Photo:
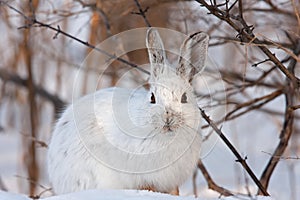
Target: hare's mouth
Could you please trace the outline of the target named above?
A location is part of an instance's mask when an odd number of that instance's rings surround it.
[[[180,127],[178,123],[177,124],[173,118],[167,118],[164,124],[163,128],[164,132],[172,132],[177,130],[175,129],[178,129]]]
[[[164,125],[163,128],[164,132],[173,132],[173,128],[169,125]]]

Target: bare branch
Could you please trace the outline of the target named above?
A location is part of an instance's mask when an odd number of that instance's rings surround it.
[[[295,105],[297,106],[291,106],[290,109],[295,110],[300,109],[300,105]]]
[[[212,14],[221,20],[226,22],[228,24],[234,29],[238,32],[238,37],[240,38],[241,42],[250,43],[254,42],[255,43],[261,43],[261,41],[254,35],[252,26],[248,26],[246,22],[242,19],[239,17],[234,16],[230,15],[224,11],[220,10],[218,6],[212,3],[210,5],[204,0],[195,0],[199,3],[205,7],[210,11],[210,14]],[[263,46],[258,46],[258,47],[275,65],[285,76],[291,80],[294,85],[298,88],[300,87],[300,79],[298,78],[287,69],[287,67],[283,65],[280,61],[267,47]],[[232,19],[237,20],[241,23],[239,24],[235,23]]]
[[[48,148],[48,144],[47,146],[46,142],[39,140],[35,137],[32,137],[32,136],[28,134],[22,134],[24,133],[20,134],[24,137],[37,144],[41,147],[44,148]]]
[[[217,126],[205,113],[200,107],[199,109],[200,111],[202,116],[205,120],[213,129],[220,137],[227,146],[236,157],[237,158],[236,162],[239,162],[249,175],[262,193],[262,194],[266,196],[270,196],[266,189],[265,188],[261,183],[254,173],[248,165],[245,158],[242,158],[241,156],[236,149],[226,137],[223,133]]]
[[[33,74],[32,69],[33,65],[32,50],[32,43],[29,39],[31,35],[30,30],[23,30],[23,42],[25,51],[24,56],[27,74],[28,78],[26,82],[26,85],[28,93],[27,96],[29,104],[29,108],[30,130],[30,134],[32,138],[36,138],[37,134],[38,124],[38,116],[37,107],[36,94],[34,86]],[[28,154],[26,159],[24,159],[27,167],[27,172],[31,180],[38,181],[40,174],[40,172],[37,161],[37,154],[34,141],[28,141],[26,145],[27,150],[26,154]],[[35,11],[36,7],[34,7],[32,0],[30,0],[27,8],[31,14],[32,18],[36,17],[35,16]],[[30,195],[34,195],[36,191],[36,185],[30,182]]]
[[[293,132],[295,115],[294,113],[294,109],[290,109],[294,107],[295,95],[297,89],[296,89],[293,81],[287,78],[286,77],[285,98],[285,109],[284,120],[282,128],[280,135],[280,140],[273,154],[265,168],[261,176],[260,180],[264,187],[267,188],[269,184],[269,182],[274,170],[288,145],[288,144]],[[292,58],[292,59],[289,65],[288,69],[291,74],[295,73],[296,60]],[[300,54],[300,39],[296,45],[294,52],[296,55]],[[257,194],[261,194],[260,190]]]
[[[31,18],[27,16],[23,13],[15,8],[9,5],[8,3],[1,1],[3,3],[11,9],[13,10],[19,14],[24,18],[30,22],[28,25],[19,28],[21,28],[21,29],[25,28],[25,29],[33,27],[44,27],[49,29],[55,32],[55,37],[56,37],[60,34],[72,39],[73,40],[82,44],[99,52],[107,56],[111,59],[114,59],[118,61],[136,69],[144,73],[149,74],[151,74],[146,70],[144,69],[139,67],[139,66],[124,59],[113,54],[107,52],[97,47],[70,34],[66,32],[61,30],[60,28],[56,28],[50,25],[51,24],[46,24],[34,18]]]
[[[286,108],[285,119],[281,133],[280,140],[272,156],[264,170],[261,176],[260,180],[263,186],[266,188],[268,187],[269,181],[273,172],[285,150],[288,144],[290,138],[292,134],[293,130],[294,113],[293,110],[289,109],[290,103],[291,103],[292,95],[290,95],[294,92],[289,91],[292,93],[290,94],[285,94],[286,98]],[[257,194],[261,194],[260,190]]]
[[[38,95],[53,103],[57,115],[62,109],[63,109],[66,104],[65,102],[61,100],[58,96],[51,94],[46,90],[40,86],[34,85],[33,86],[34,90],[36,93]],[[13,74],[3,69],[0,69],[0,78],[5,82],[11,82],[19,86],[23,87],[27,87],[27,79],[22,78],[19,76],[15,74]]]
[[[255,109],[259,108],[264,105],[273,100],[282,94],[283,90],[281,89],[275,91],[270,94],[260,97],[256,98],[244,103],[237,105],[235,109],[231,111],[226,115],[224,119],[226,120],[233,119],[243,114]],[[247,109],[233,116],[232,115],[236,112],[245,107],[247,107]],[[261,103],[258,103],[259,102]]]
[[[232,196],[233,194],[232,192],[224,188],[219,186],[214,182],[209,173],[204,165],[201,160],[198,160],[198,164],[197,165],[200,170],[202,173],[208,185],[208,188],[213,190],[219,193],[223,196]]]
[[[107,15],[102,9],[97,6],[97,3],[87,3],[82,0],[74,0],[78,2],[83,6],[81,7],[88,7],[92,9],[92,10],[96,10],[101,16],[105,25],[107,32],[107,34],[108,36],[112,35],[111,30],[111,26]]]
[[[196,180],[197,178],[197,174],[198,174],[197,170],[195,170],[192,177],[193,191],[194,196],[197,197],[198,197],[197,188]]]
[[[4,191],[8,191],[7,187],[5,186],[2,180],[1,175],[0,177],[0,189]]]
[[[300,160],[300,156],[275,156],[271,153],[263,151],[262,152],[269,155],[273,157],[275,157],[281,160]]]
[[[146,16],[146,12],[148,11],[149,7],[148,7],[143,10],[138,0],[134,0],[135,3],[139,10],[139,12],[132,12],[132,14],[134,14],[141,15],[143,18],[145,22],[148,27],[151,27],[151,25]]]

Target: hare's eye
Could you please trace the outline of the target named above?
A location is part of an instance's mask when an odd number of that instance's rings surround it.
[[[181,103],[187,103],[187,97],[186,93],[183,93],[181,99]]]
[[[156,102],[155,97],[153,92],[152,91],[151,96],[150,103],[153,104],[157,103]]]

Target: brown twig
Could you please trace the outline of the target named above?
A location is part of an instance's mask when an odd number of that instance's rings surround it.
[[[65,32],[58,28],[56,28],[48,24],[43,24],[45,23],[35,20],[33,20],[33,22],[29,27],[25,27],[23,28],[35,27],[32,25],[36,24],[40,27],[45,27],[56,32],[57,36],[59,34],[61,34],[78,42],[101,53],[107,56],[111,59],[114,59],[121,62],[144,73],[149,74],[151,74],[146,70],[144,69],[139,67],[139,66],[124,59],[113,54],[107,52],[95,46],[72,35],[66,32]]]
[[[197,188],[197,183],[196,182],[197,178],[197,174],[198,174],[197,170],[195,170],[192,177],[193,192],[193,193],[196,198],[198,197]]]
[[[139,10],[139,12],[130,12],[133,14],[140,15],[142,16],[144,20],[146,25],[149,27],[151,27],[151,25],[146,16],[146,12],[148,11],[149,7],[147,7],[144,9],[143,10],[138,0],[134,0],[134,1],[136,5]]]
[[[291,106],[290,109],[295,110],[300,109],[300,105],[295,105],[297,106]]]
[[[110,36],[112,35],[111,30],[111,26],[107,15],[102,9],[97,6],[97,3],[88,3],[82,0],[74,0],[78,2],[83,6],[81,7],[88,7],[98,12],[102,18],[106,29],[107,35]]]
[[[238,32],[238,37],[240,38],[241,42],[249,43],[261,43],[261,41],[254,35],[252,26],[248,26],[246,22],[241,17],[237,17],[233,15],[228,14],[227,12],[220,9],[218,8],[220,7],[212,2],[211,1],[211,5],[209,4],[204,0],[195,0],[203,6],[207,8],[210,12],[209,14],[212,14],[221,20],[226,22],[229,25],[235,30]],[[276,56],[266,47],[262,45],[258,46],[258,47],[275,65],[286,77],[290,79],[297,89],[298,88],[300,87],[300,79],[298,78],[288,70],[286,66],[284,66]],[[240,22],[239,23],[239,24],[235,22],[236,21]]]
[[[283,41],[283,42],[276,41],[272,41],[268,39],[263,38],[258,41],[254,41],[250,44],[253,46],[264,46],[282,48],[286,48],[288,49],[293,48],[293,45],[289,43]],[[233,42],[237,44],[239,44],[241,43],[240,39],[236,38],[237,37],[221,36],[211,36],[210,39],[213,40],[218,40],[218,42],[208,44],[210,45],[208,46],[215,46],[220,45],[226,43]]]
[[[42,191],[37,195],[30,195],[29,194],[30,198],[36,199],[40,199],[37,197],[39,197],[43,194],[48,191],[51,191],[52,189],[53,188],[48,188],[34,180],[32,180],[32,179],[28,177],[24,177],[19,175],[15,175],[15,177],[26,180],[31,184],[36,185],[34,186],[39,187],[44,190]]]
[[[294,111],[295,110],[290,108],[294,106],[294,99],[296,91],[295,85],[292,80],[286,78],[286,86],[284,96],[285,94],[285,109],[284,120],[282,128],[280,135],[280,140],[274,152],[264,170],[261,176],[260,180],[264,187],[267,188],[271,177],[273,172],[284,152],[288,144],[293,132],[294,120],[295,116]],[[293,75],[295,72],[295,67],[297,63],[295,59],[291,58],[292,59],[289,65],[288,69]],[[295,46],[295,48],[294,52],[296,55],[300,54],[300,39]],[[257,194],[261,194],[260,190]]]
[[[22,17],[28,21],[28,24],[19,28],[20,29],[28,29],[32,27],[42,27],[46,28],[55,32],[55,37],[56,37],[61,34],[73,40],[97,51],[107,56],[111,59],[114,59],[129,66],[138,70],[144,73],[149,74],[151,74],[146,70],[144,69],[139,67],[139,66],[124,59],[113,54],[107,52],[93,45],[86,41],[84,41],[64,31],[59,28],[56,28],[50,25],[51,24],[46,24],[40,21],[35,18],[31,18],[27,16],[23,13],[17,9],[13,7],[7,3],[3,1],[0,2],[4,4],[7,6],[7,7],[21,15]]]
[[[29,197],[34,200],[37,199],[41,199],[42,195],[47,192],[51,192],[52,190],[52,188],[49,188],[45,189],[42,191],[37,195],[30,195]]]
[[[36,95],[34,87],[33,73],[32,70],[33,66],[32,57],[32,47],[31,49],[32,44],[30,40],[29,41],[30,35],[30,31],[31,30],[27,29],[23,31],[23,41],[25,52],[25,65],[26,65],[28,80],[27,78],[26,86],[28,90],[29,113],[30,123],[31,137],[36,138],[38,133],[37,128],[38,130],[38,123]],[[37,153],[35,148],[35,144],[32,140],[27,143],[27,152],[28,154],[24,161],[25,161],[27,167],[27,171],[29,176],[31,180],[38,181],[40,175],[37,160]],[[35,13],[34,11],[37,5],[34,6],[31,0],[29,2],[28,9],[32,17],[35,17]],[[30,195],[34,195],[36,191],[36,185],[31,183],[30,184]]]
[[[250,8],[243,10],[246,12],[250,12],[254,11],[257,12],[270,13],[275,14],[273,13],[285,15],[291,17],[293,17],[294,19],[295,15],[291,12],[283,10],[279,10],[279,9],[276,10],[272,8],[273,9],[265,8],[257,8],[253,7],[255,8]]]
[[[292,104],[293,100],[293,91],[289,90],[290,91],[285,94],[286,102],[285,120],[284,122],[281,133],[281,137],[279,142],[273,154],[273,155],[269,161],[262,174],[260,180],[263,186],[266,188],[268,187],[269,181],[273,172],[285,150],[288,144],[290,138],[292,134],[293,130],[294,112],[288,107]],[[260,190],[257,194],[261,194]]]
[[[273,157],[273,156],[281,160],[300,160],[300,156],[275,156],[271,153],[263,151],[261,152],[264,153]]]
[[[4,191],[8,191],[8,189],[7,188],[3,182],[1,176],[0,178],[0,189]]]
[[[273,100],[282,94],[282,89],[280,89],[275,91],[270,94],[260,97],[256,98],[244,103],[238,104],[235,109],[229,112],[224,118],[224,120],[231,120],[252,110],[258,109],[259,108]],[[245,108],[245,107],[247,108],[243,111],[235,115],[233,115],[233,114],[242,109]]]
[[[236,149],[226,137],[223,133],[217,126],[205,113],[200,107],[199,109],[200,111],[202,116],[205,120],[213,129],[220,137],[227,146],[235,156],[237,158],[236,162],[239,162],[249,175],[262,193],[264,195],[269,196],[269,194],[265,188],[261,183],[254,173],[248,165],[246,161],[246,158],[242,158],[242,157],[238,152]]]
[[[232,192],[224,188],[219,186],[214,182],[209,173],[204,165],[201,160],[198,160],[198,164],[197,165],[200,170],[202,173],[208,185],[208,188],[213,190],[219,193],[223,196],[232,196],[233,194]]]
[[[22,136],[39,145],[39,147],[46,148],[48,148],[48,144],[47,146],[46,142],[36,139],[38,138],[33,138],[31,135],[25,134],[22,133]]]
[[[38,86],[33,83],[33,87],[36,94],[40,96],[53,103],[57,115],[65,106],[67,104],[63,101],[57,96],[50,93],[40,86]],[[28,80],[20,77],[19,75],[11,73],[3,69],[0,69],[0,78],[5,82],[11,82],[17,85],[24,87],[28,86],[27,85]]]

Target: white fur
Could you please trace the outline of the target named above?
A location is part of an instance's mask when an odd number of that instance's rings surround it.
[[[175,72],[167,66],[162,43],[156,30],[150,29],[147,36],[147,44],[149,54],[160,54],[164,59],[154,60],[150,55],[150,61],[152,66],[151,73],[150,91],[142,90],[131,90],[119,88],[107,88],[81,98],[68,107],[62,115],[55,127],[49,147],[48,158],[48,169],[50,180],[56,193],[65,193],[88,189],[138,189],[150,187],[161,192],[169,192],[181,184],[192,174],[200,154],[201,138],[199,125],[200,117],[192,86],[186,75],[181,77],[182,73],[178,73],[178,67]],[[187,95],[187,103],[181,103],[182,93]],[[150,103],[152,92],[155,97],[155,103]],[[204,66],[199,66],[197,70],[185,70],[194,71],[194,75]],[[187,49],[192,46],[181,47]]]

